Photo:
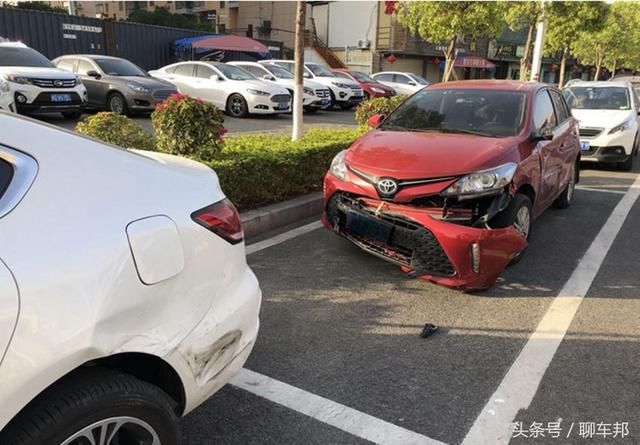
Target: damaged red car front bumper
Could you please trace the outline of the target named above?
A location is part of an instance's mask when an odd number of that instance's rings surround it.
[[[509,262],[526,247],[527,241],[512,227],[496,229],[470,227],[438,219],[437,210],[426,207],[420,207],[404,203],[400,204],[362,196],[362,190],[357,185],[326,175],[324,187],[325,207],[322,219],[324,225],[338,234],[347,238],[367,252],[400,266],[408,273],[444,286],[468,290],[477,290],[491,287]]]

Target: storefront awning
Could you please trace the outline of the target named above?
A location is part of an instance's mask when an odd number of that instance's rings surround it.
[[[173,48],[177,55],[190,53],[199,54],[215,51],[230,51],[240,53],[251,53],[259,55],[262,58],[271,58],[269,48],[262,43],[248,37],[232,35],[209,35],[179,39],[173,43]]]
[[[477,56],[465,56],[456,58],[453,65],[457,67],[472,68],[491,69],[495,68],[495,64],[481,57]]]

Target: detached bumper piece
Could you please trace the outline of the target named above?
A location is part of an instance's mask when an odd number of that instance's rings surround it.
[[[326,214],[328,222],[336,232],[344,236],[364,250],[374,255],[400,266],[411,269],[417,275],[425,274],[443,277],[451,277],[457,272],[442,247],[431,231],[424,227],[408,219],[387,213],[378,213],[367,207],[362,206],[357,199],[352,198],[347,195],[336,193],[331,198],[327,205]]]

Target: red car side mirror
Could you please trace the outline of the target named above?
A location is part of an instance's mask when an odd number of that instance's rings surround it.
[[[370,127],[375,128],[383,121],[385,117],[384,115],[377,114],[370,117],[367,122]]]

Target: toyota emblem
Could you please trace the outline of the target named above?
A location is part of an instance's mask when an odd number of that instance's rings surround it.
[[[63,85],[63,81],[61,80],[55,80],[53,83],[55,87],[62,87]]]
[[[376,186],[379,193],[383,196],[393,196],[398,190],[398,183],[394,179],[388,178],[383,178],[377,182]]]

